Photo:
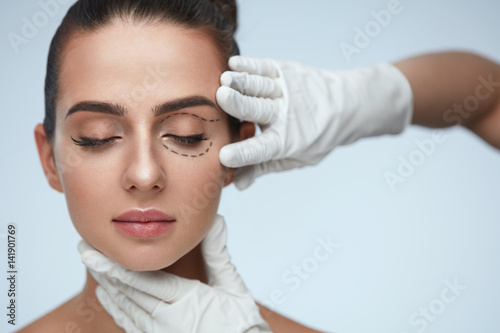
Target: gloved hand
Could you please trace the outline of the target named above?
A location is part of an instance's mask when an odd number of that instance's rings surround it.
[[[223,73],[221,77],[221,86],[217,92],[217,101],[223,110],[237,118],[259,124],[263,133],[241,142],[230,144],[222,148],[219,155],[221,163],[228,167],[236,168],[234,183],[241,190],[251,185],[258,176],[271,172],[282,171],[303,166],[316,164],[337,146],[347,144],[364,137],[386,134],[396,134],[402,132],[409,123],[413,112],[413,94],[408,80],[396,67],[387,63],[346,71],[333,71],[321,70],[298,63],[234,56],[229,59],[230,71]]]
[[[260,315],[259,310],[252,296],[232,264],[226,246],[227,232],[225,222],[222,216],[217,216],[212,227],[201,244],[208,278],[208,285],[196,280],[187,279],[160,271],[137,272],[126,269],[109,259],[82,240],[79,245],[82,261],[99,284],[96,290],[96,295],[103,306],[112,316],[117,324],[128,333],[144,332],[151,333],[166,332],[179,333],[184,332],[209,333],[218,332],[231,333],[252,332],[250,333],[271,332],[270,328]]]

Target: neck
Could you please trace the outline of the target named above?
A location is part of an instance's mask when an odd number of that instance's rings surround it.
[[[85,285],[80,294],[77,296],[74,304],[88,304],[93,310],[93,315],[82,318],[82,326],[89,328],[83,331],[96,332],[104,331],[109,333],[120,332],[124,332],[116,324],[113,319],[101,306],[96,296],[95,291],[98,284],[88,271]],[[161,270],[184,278],[197,280],[206,283],[207,281],[203,258],[200,245],[197,245],[196,247],[172,265]]]

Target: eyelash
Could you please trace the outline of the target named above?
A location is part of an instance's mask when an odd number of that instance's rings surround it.
[[[119,137],[113,137],[101,140],[83,137],[82,136],[81,140],[77,140],[72,137],[71,138],[75,145],[83,147],[96,148],[106,145],[115,141]]]
[[[98,148],[111,143],[120,137],[113,137],[101,140],[83,137],[82,136],[81,140],[77,140],[72,137],[71,138],[75,145],[83,147],[94,148]],[[199,134],[188,136],[179,136],[170,134],[163,137],[170,137],[182,144],[194,145],[202,141],[209,140],[204,134]]]
[[[195,144],[199,143],[199,142],[208,140],[208,136],[207,138],[204,134],[199,134],[188,136],[180,136],[169,134],[164,136],[164,137],[168,137],[172,138],[182,144],[194,145]]]

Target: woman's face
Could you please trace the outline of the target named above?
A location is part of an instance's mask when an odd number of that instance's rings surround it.
[[[200,32],[164,24],[141,25],[116,22],[93,33],[73,35],[62,55],[53,152],[57,179],[50,181],[53,187],[65,193],[70,215],[79,234],[91,245],[125,267],[135,270],[157,270],[172,264],[196,246],[207,233],[216,214],[222,187],[231,181],[232,171],[220,165],[218,154],[221,147],[231,142],[227,115],[216,106],[215,96],[223,69],[215,43]],[[156,210],[157,215],[143,212],[152,209]],[[159,211],[171,217],[160,216]],[[154,219],[161,222],[145,222]]]

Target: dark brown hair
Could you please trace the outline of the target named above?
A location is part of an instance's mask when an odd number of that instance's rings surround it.
[[[76,32],[92,32],[109,24],[116,18],[138,22],[162,22],[174,24],[189,28],[200,29],[211,37],[217,44],[222,61],[225,65],[230,56],[240,54],[234,35],[237,28],[237,9],[235,0],[78,0],[68,11],[52,40],[49,51],[45,84],[45,111],[44,128],[48,139],[52,141],[54,135],[56,114],[55,110],[56,100],[58,96],[61,53],[68,40]],[[230,130],[233,136],[238,133],[239,125],[239,120],[229,116]]]

